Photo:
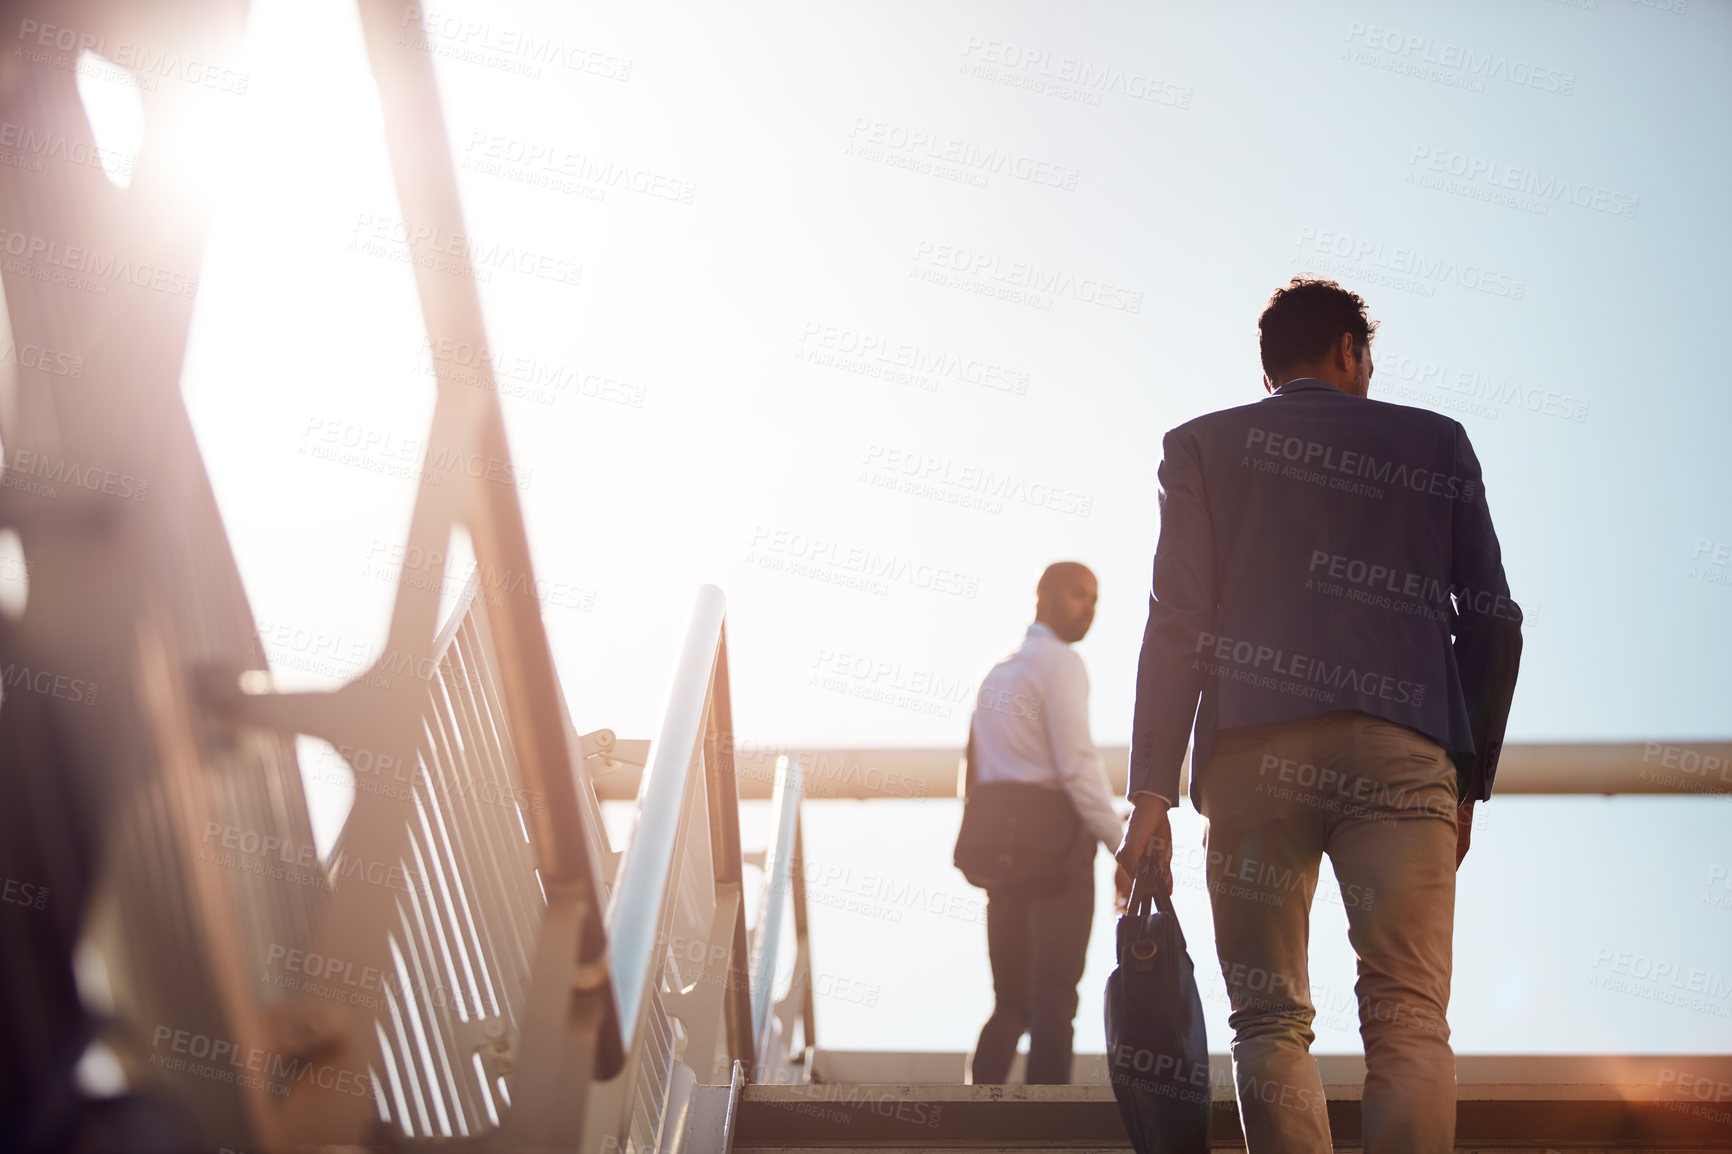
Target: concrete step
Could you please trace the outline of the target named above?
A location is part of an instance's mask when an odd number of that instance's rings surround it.
[[[831,1083],[796,1086],[747,1085],[741,1101],[735,1144],[736,1151],[831,1151],[848,1148],[881,1151],[1011,1150],[1118,1151],[1129,1150],[1114,1097],[1107,1085],[1031,1086],[980,1086],[895,1083]],[[1632,1095],[1628,1085],[1530,1084],[1514,1087],[1464,1087],[1458,1106],[1458,1148],[1487,1154],[1502,1149],[1534,1151],[1732,1150],[1732,1126],[1725,1111],[1691,1109],[1692,1103],[1648,1092]],[[1325,1085],[1331,1128],[1341,1150],[1357,1149],[1360,1132],[1359,1085]],[[1214,1087],[1214,1145],[1220,1149],[1243,1149],[1231,1085]]]

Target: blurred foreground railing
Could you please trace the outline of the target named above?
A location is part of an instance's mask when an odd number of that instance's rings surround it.
[[[360,15],[417,296],[438,382],[403,555],[438,560],[403,567],[378,658],[330,692],[283,692],[274,682],[179,389],[195,298],[133,275],[93,293],[18,260],[1,269],[9,347],[81,350],[89,371],[75,390],[36,370],[0,373],[0,528],[18,534],[30,587],[23,613],[0,614],[0,664],[32,675],[0,690],[0,868],[51,901],[26,913],[8,899],[0,986],[0,1148],[53,1150],[75,1146],[87,1126],[172,1149],[298,1150],[438,1144],[476,1148],[659,1149],[693,1129],[690,1087],[709,1083],[708,1110],[746,1076],[804,1077],[812,1014],[767,1014],[751,983],[775,975],[778,950],[805,944],[799,899],[790,936],[775,902],[747,936],[721,594],[705,590],[638,796],[639,826],[618,868],[590,781],[641,746],[573,729],[552,659],[502,412],[489,365],[458,365],[437,350],[490,346],[472,268],[437,239],[467,236],[439,93],[418,7],[361,0]],[[0,209],[14,234],[197,280],[208,216],[199,87],[167,83],[138,90],[145,131],[123,192],[93,165],[0,168]],[[163,7],[97,0],[78,9],[79,44],[145,43],[175,59],[239,58],[244,2]],[[7,121],[97,155],[72,71],[19,60],[8,62],[0,97]],[[298,758],[313,750],[354,775],[355,802],[330,853],[315,846]],[[769,888],[801,889],[795,858],[776,853]],[[341,560],[313,552],[296,560],[310,582]],[[36,483],[19,461],[97,485]],[[453,616],[438,621],[440,592],[469,578]],[[781,818],[798,846],[798,772]],[[473,546],[476,578],[449,561],[458,540]],[[26,24],[60,16],[35,3]]]
[[[613,756],[639,747],[605,731],[578,737],[558,698],[575,808],[548,821],[549,780],[519,755],[489,601],[472,577],[434,645],[425,680],[397,683],[389,696],[420,699],[415,753],[392,771],[390,789],[368,781],[330,859],[311,868],[322,892],[300,930],[230,912],[231,942],[211,930],[185,946],[256,961],[216,1038],[258,1036],[260,1043],[226,1050],[262,1054],[260,1078],[229,1088],[190,1083],[115,1039],[142,1085],[174,1096],[214,1142],[263,1149],[458,1141],[483,1149],[718,1150],[725,1111],[739,1098],[740,1076],[794,1085],[810,1079],[814,1030],[799,821],[801,775],[783,760],[767,853],[743,855],[731,750],[724,597],[711,586],[700,591],[637,797],[632,834],[619,855],[610,848],[589,771],[626,768]],[[201,860],[216,915],[242,895],[228,860]],[[743,881],[748,859],[765,868],[758,918],[748,936]],[[589,873],[548,884],[556,857],[594,865]],[[285,703],[275,696],[218,699],[219,709],[245,716],[249,702]],[[357,768],[380,764],[365,743],[341,746]],[[792,962],[790,988],[778,1000],[774,981],[784,959]],[[169,982],[185,1006],[200,995]],[[593,938],[583,931],[590,910],[599,911]],[[542,841],[544,828],[561,844],[558,856]]]

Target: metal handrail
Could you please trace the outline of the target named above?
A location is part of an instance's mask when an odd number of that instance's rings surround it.
[[[753,1036],[757,1039],[760,1064],[766,1060],[769,1047],[768,1032],[774,982],[784,926],[784,899],[794,882],[795,844],[803,790],[798,759],[778,759],[778,772],[772,806],[775,822],[764,866],[765,882],[760,895],[760,909],[757,925],[756,977],[752,991]]]
[[[675,671],[667,706],[651,748],[638,794],[635,830],[622,856],[607,914],[607,947],[622,1051],[630,1052],[636,1038],[648,986],[655,964],[685,800],[706,728],[712,685],[721,651],[726,599],[717,587],[706,585],[699,590]]]
[[[680,1118],[696,1086],[710,1086],[713,1078],[788,1080],[791,1067],[804,1081],[813,1038],[809,956],[799,830],[802,774],[785,765],[768,856],[764,906],[749,941],[742,893],[744,864],[760,857],[742,853],[732,725],[724,596],[706,585],[697,592],[655,738],[645,750],[632,833],[619,858],[605,915],[600,955],[610,1017],[600,1026],[599,1045],[621,1056],[620,1062],[598,1062],[589,1100],[594,1116],[584,1139],[625,1148],[664,1149],[668,1120]],[[781,903],[791,886],[794,897],[795,990],[778,1003],[773,997],[776,957],[788,938]],[[803,1025],[801,1054],[777,1046],[798,1020]]]
[[[805,882],[801,806],[805,793],[805,772],[799,758],[781,757],[777,763],[770,844],[763,857],[764,880],[754,938],[753,960],[756,977],[752,987],[753,1034],[757,1051],[753,1080],[764,1084],[809,1080],[815,1045],[815,1008]],[[777,1001],[774,997],[775,979],[787,936],[790,906],[794,951],[792,972],[787,993]],[[795,1025],[802,1030],[798,1049],[791,1046]]]

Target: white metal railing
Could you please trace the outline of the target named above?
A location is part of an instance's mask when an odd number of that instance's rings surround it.
[[[781,757],[771,807],[774,822],[763,862],[764,884],[761,891],[754,952],[755,975],[751,990],[753,1031],[757,1052],[756,1081],[780,1082],[810,1079],[806,1059],[789,1051],[795,1014],[804,1014],[805,1049],[809,1049],[814,1025],[799,811],[804,789],[799,760]],[[779,1002],[773,998],[784,938],[791,929],[796,948],[789,990]],[[786,911],[791,908],[793,925],[789,925]]]
[[[748,948],[743,891],[743,864],[759,856],[741,853],[727,661],[724,597],[708,585],[699,591],[675,668],[669,699],[639,783],[633,825],[607,905],[607,957],[623,1061],[617,1074],[591,1087],[585,1147],[648,1151],[674,1148],[696,1086],[737,1084],[737,1070],[757,1079],[809,1081],[813,1026],[799,827],[801,780],[797,764],[780,766],[770,850],[763,857],[762,901]],[[779,1002],[772,997],[779,960],[790,941],[794,944],[792,988]],[[803,1043],[797,1055],[788,1046],[797,1026]],[[792,933],[784,909],[793,906]]]
[[[605,900],[603,967],[613,1010],[600,1024],[597,1053],[616,1053],[618,1061],[598,1063],[590,1087],[565,1086],[564,1094],[586,1093],[585,1144],[649,1151],[668,1148],[671,1124],[696,1085],[727,1083],[737,1063],[754,1081],[809,1081],[813,1015],[799,816],[803,790],[799,762],[778,764],[769,846],[761,856],[741,853],[732,750],[723,593],[708,585],[696,597],[662,719],[641,776],[633,826]],[[374,1074],[380,1113],[405,1137],[459,1137],[498,1128],[516,1136],[545,1132],[545,1118],[511,1119],[513,1112],[545,1110],[529,1095],[512,1093],[522,1055],[551,1048],[525,1036],[558,1010],[531,988],[547,902],[537,890],[536,850],[525,812],[536,805],[514,756],[508,713],[501,699],[486,601],[471,580],[436,644],[403,868],[408,892],[397,899],[397,922],[379,928],[399,974],[372,1026],[379,1052]],[[745,861],[761,863],[765,879],[748,951],[742,885]],[[578,772],[585,833],[602,830],[598,804],[583,771]],[[775,999],[776,974],[790,942],[795,950],[788,991]]]
[[[809,1080],[814,1032],[799,819],[803,780],[797,763],[780,765],[760,913],[749,937],[745,912],[741,850],[723,594],[711,586],[698,592],[658,734],[645,753],[633,831],[615,870],[590,773],[627,772],[636,742],[617,742],[608,731],[579,737],[566,714],[555,674],[542,689],[565,735],[567,790],[562,800],[547,767],[525,762],[491,602],[472,576],[417,675],[378,691],[371,710],[349,705],[343,725],[360,728],[377,719],[417,735],[389,794],[364,789],[331,861],[330,890],[306,930],[243,944],[248,953],[339,959],[346,972],[382,975],[367,999],[282,996],[267,974],[256,991],[289,1062],[322,1059],[334,1078],[366,1090],[367,1114],[305,1079],[271,1090],[252,1147],[313,1147],[363,1142],[376,1117],[398,1144],[480,1138],[506,1145],[647,1151],[673,1150],[698,1087],[727,1088],[737,1075],[780,1082]],[[215,701],[240,716],[314,703],[275,696]],[[778,963],[792,944],[793,978],[784,998],[772,996]],[[346,756],[387,747],[384,738],[355,737]]]
[[[672,690],[640,784],[634,832],[622,856],[608,910],[609,953],[614,977],[613,987],[624,1047],[629,1050],[636,1040],[644,998],[655,973],[654,954],[661,942],[669,886],[692,780],[702,773],[702,742],[721,643],[725,601],[719,589],[709,585],[700,590],[674,675]]]

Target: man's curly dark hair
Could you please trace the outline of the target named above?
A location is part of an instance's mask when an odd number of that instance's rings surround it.
[[[1324,357],[1344,333],[1352,335],[1357,350],[1367,347],[1378,325],[1367,318],[1365,300],[1332,280],[1308,277],[1294,277],[1287,285],[1276,289],[1258,320],[1262,367],[1271,381],[1280,383],[1280,372]]]

